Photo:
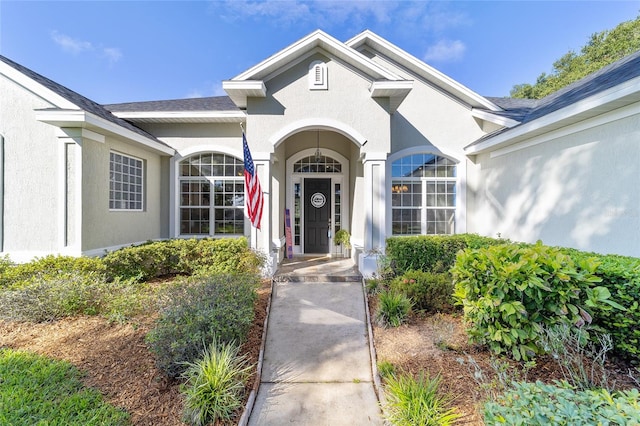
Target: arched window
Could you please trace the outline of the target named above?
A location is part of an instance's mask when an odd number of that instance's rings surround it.
[[[180,235],[244,235],[244,168],[243,161],[229,155],[218,153],[204,153],[194,155],[183,160],[179,165],[180,213]]]
[[[331,157],[321,155],[317,157],[313,155],[301,159],[294,164],[293,171],[295,173],[342,173],[342,166],[340,162]]]
[[[392,163],[392,192],[391,196],[392,212],[392,235],[433,234],[453,234],[455,230],[456,182],[456,163],[450,159],[433,154],[425,153],[411,155],[398,159]]]

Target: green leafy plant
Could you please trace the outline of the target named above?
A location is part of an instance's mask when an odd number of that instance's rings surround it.
[[[423,310],[427,312],[440,312],[444,311],[449,312],[454,310],[453,301],[453,281],[450,273],[435,273],[410,270],[390,282],[390,290],[395,292],[404,294],[413,301],[413,307],[418,310]]]
[[[396,237],[388,238],[386,242],[386,255],[389,259],[390,264],[396,275],[401,275],[410,270],[417,270],[436,273],[447,272],[454,264],[456,260],[456,254],[461,250],[469,248],[475,249],[503,243],[506,241],[472,234],[459,234],[455,235],[427,235],[404,237]]]
[[[594,283],[602,281],[594,273],[598,264],[594,259],[582,259],[577,266],[571,258],[559,250],[538,243],[534,246],[519,246],[510,244],[460,252],[452,272],[456,281],[454,299],[463,306],[465,318],[470,325],[468,332],[472,341],[488,345],[495,353],[509,352],[516,360],[532,358],[541,351],[538,342],[543,326],[551,327],[562,323],[575,328],[581,326],[592,319],[592,314],[587,311],[597,308],[601,310],[624,309],[609,298],[609,291],[603,287],[595,287]]]
[[[2,261],[0,277],[0,289],[18,289],[26,286],[35,281],[40,282],[52,279],[62,279],[67,276],[76,277],[80,275],[84,275],[92,277],[104,274],[105,268],[100,259],[84,257],[58,256],[49,255],[45,257],[39,258],[27,263],[13,265],[6,262]]]
[[[407,318],[411,310],[412,304],[411,300],[401,293],[396,293],[389,291],[385,291],[378,294],[378,303],[376,315],[376,319],[379,324],[384,327],[397,327],[403,323]]]
[[[386,379],[390,377],[395,376],[396,372],[396,368],[395,367],[391,362],[387,361],[380,361],[377,365],[377,367],[379,374],[381,378]]]
[[[351,248],[351,244],[350,240],[351,236],[349,232],[345,229],[341,229],[337,231],[335,235],[334,240],[335,245],[343,245],[344,248],[349,249]]]
[[[181,280],[168,290],[162,299],[164,300],[160,315],[154,327],[147,335],[147,341],[155,354],[157,365],[171,377],[178,377],[184,371],[184,362],[194,362],[200,355],[202,342],[212,341],[216,337],[220,343],[243,342],[254,317],[254,302],[259,278],[255,275],[230,275],[226,274],[207,277],[197,277]]]
[[[499,396],[495,401],[488,402],[484,406],[484,420],[486,425],[504,425],[523,426],[538,425],[542,426],[553,425],[601,425],[610,424],[636,426],[640,424],[640,394],[637,388],[612,394],[604,389],[578,391],[566,382],[558,382],[551,384],[537,383],[517,382],[512,385],[512,389]]]
[[[258,273],[264,262],[263,256],[250,249],[246,238],[224,238],[222,239],[178,239],[156,242],[150,242],[140,245],[121,249],[107,254],[103,259],[109,277],[131,278],[143,281],[147,281],[156,277],[173,274],[188,275],[205,275],[240,272],[247,273]]]
[[[66,425],[73,426],[130,425],[129,416],[126,412],[104,402],[100,393],[93,389],[84,387],[82,383],[82,375],[71,363],[48,359],[42,356],[10,349],[0,349],[0,422],[5,425]]]
[[[220,343],[215,337],[213,342],[203,350],[202,357],[195,361],[185,363],[186,369],[183,375],[185,383],[181,385],[180,389],[185,399],[184,408],[184,421],[194,425],[202,425],[231,420],[242,405],[242,398],[245,383],[249,377],[251,367],[244,356],[239,356],[239,348],[234,342]]]
[[[392,425],[407,426],[419,425],[424,426],[443,426],[452,425],[460,416],[455,410],[449,407],[452,397],[438,392],[440,377],[430,378],[422,372],[416,379],[406,374],[392,375],[385,380],[385,389],[387,397],[387,404],[385,412],[385,417]]]

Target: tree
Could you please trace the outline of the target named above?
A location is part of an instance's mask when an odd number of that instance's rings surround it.
[[[634,20],[623,22],[611,30],[606,30],[599,33],[592,34],[586,45],[581,48],[580,53],[571,50],[553,63],[553,70],[550,74],[542,73],[537,79],[535,84],[526,83],[514,85],[510,92],[511,97],[518,98],[540,99],[636,51],[640,49],[640,15]]]

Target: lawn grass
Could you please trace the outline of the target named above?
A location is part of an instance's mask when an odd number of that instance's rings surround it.
[[[81,381],[82,374],[68,362],[53,360],[36,354],[8,349],[0,349],[0,424],[11,425],[44,425],[48,426],[61,425],[69,426],[78,425],[130,425],[128,413],[104,402],[100,393],[96,390],[84,387]]]

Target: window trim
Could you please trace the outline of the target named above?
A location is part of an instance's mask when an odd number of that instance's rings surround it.
[[[128,154],[123,153],[115,150],[109,150],[109,194],[108,198],[109,210],[111,212],[142,212],[146,211],[146,162],[144,159]],[[112,181],[111,172],[112,155],[117,155],[140,162],[141,176],[141,185],[140,195],[141,197],[139,209],[123,208],[119,208],[111,207],[111,196],[112,192],[111,185]],[[121,194],[124,191],[120,190]],[[118,201],[117,199],[112,201]],[[122,184],[123,182],[118,182]]]
[[[454,234],[467,233],[466,200],[466,161],[462,155],[462,162],[455,153],[438,149],[436,147],[427,145],[428,146],[415,146],[401,150],[392,154],[387,158],[386,165],[386,172],[387,178],[386,183],[388,196],[386,198],[386,235],[390,236],[397,236],[418,235],[416,234],[393,234],[393,209],[391,193],[394,179],[392,175],[392,164],[399,159],[416,154],[435,155],[446,158],[455,163],[456,169],[456,178],[438,177],[426,178],[432,181],[452,180],[455,179],[455,207],[432,207],[432,209],[453,209],[455,222],[454,227]],[[421,230],[426,230],[426,221],[423,225],[421,222]],[[396,180],[403,179],[399,176]],[[427,185],[422,185],[423,190]],[[421,235],[429,235],[421,232]],[[426,198],[424,202],[426,206]]]

